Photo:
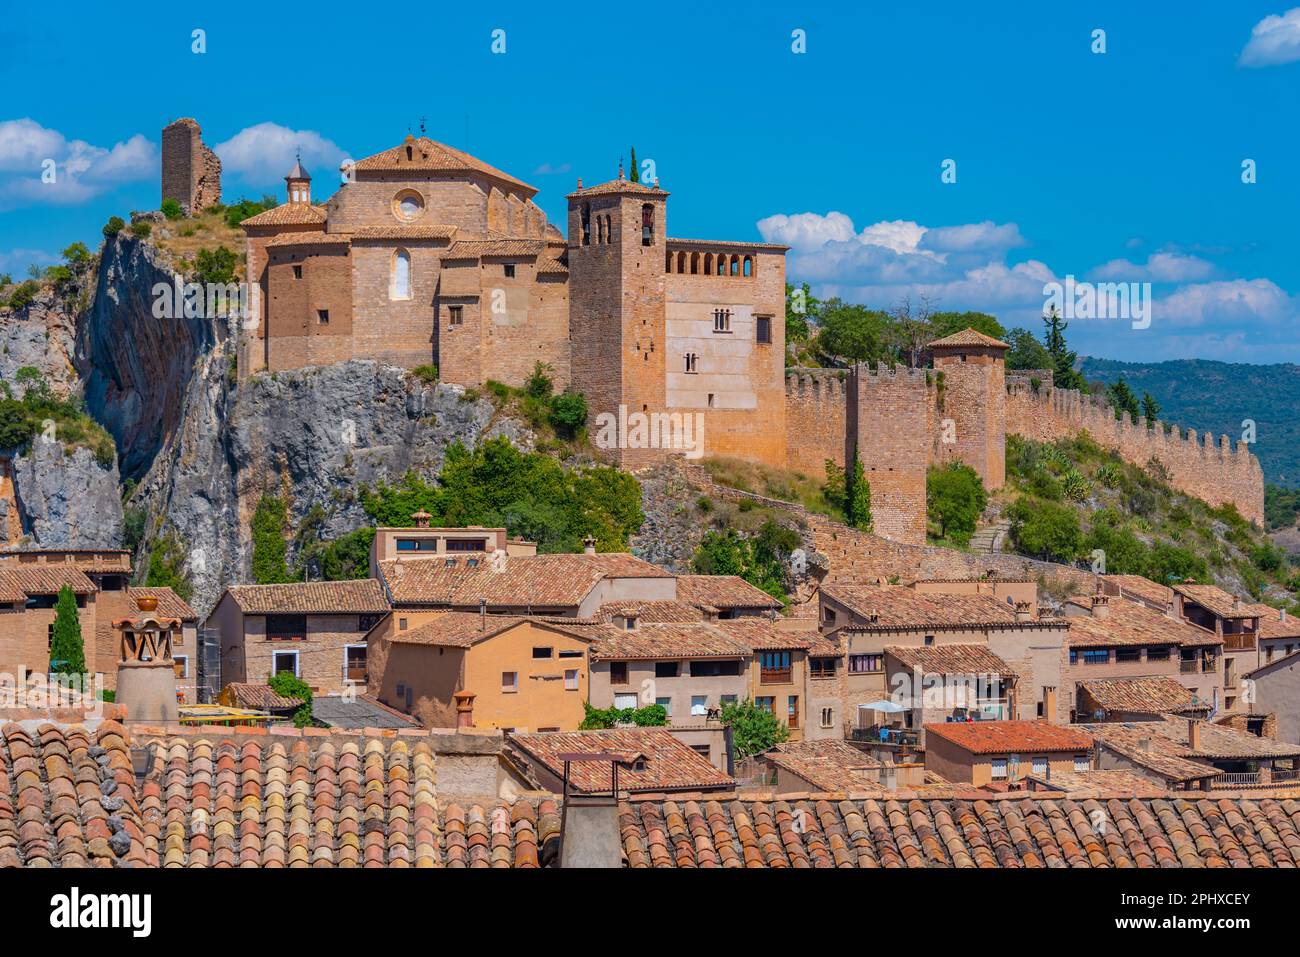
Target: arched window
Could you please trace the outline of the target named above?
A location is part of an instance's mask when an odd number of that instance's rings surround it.
[[[699,273],[700,259],[700,254],[697,252],[692,252],[690,259],[690,274],[694,275]]]
[[[670,250],[666,252],[665,271],[667,273],[673,273],[673,255]]]
[[[608,214],[604,217],[605,227],[605,243],[613,243],[612,216]]]
[[[738,254],[733,254],[730,259],[730,275],[734,277],[740,275],[740,260]]]
[[[727,273],[727,257],[723,254],[719,254],[716,260],[716,276],[725,276]]]
[[[713,272],[713,253],[706,253],[704,256],[704,273],[710,276]]]
[[[642,246],[650,246],[654,244],[654,209],[653,204],[647,203],[642,205]]]
[[[678,253],[677,262],[677,273],[686,273],[686,253],[682,251]]]
[[[743,261],[743,275],[746,277],[752,277],[754,274],[754,260],[752,256],[746,255]]]
[[[390,300],[408,300],[412,298],[411,287],[411,262],[409,253],[404,249],[398,249],[393,256],[391,281],[390,286]]]
[[[583,246],[590,245],[590,203],[583,203],[581,210],[581,231],[582,235],[581,242]]]

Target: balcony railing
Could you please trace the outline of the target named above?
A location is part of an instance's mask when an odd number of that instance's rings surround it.
[[[760,682],[763,684],[789,684],[792,680],[792,668],[772,669],[768,669],[764,668],[760,670]]]
[[[1225,651],[1253,651],[1256,647],[1256,634],[1252,632],[1250,633],[1234,634],[1224,634],[1223,638],[1224,642],[1223,646]]]
[[[345,676],[347,681],[359,683],[366,683],[368,679],[366,665],[359,666],[347,666]]]
[[[1180,673],[1189,674],[1199,673],[1199,661],[1182,659],[1180,662]]]

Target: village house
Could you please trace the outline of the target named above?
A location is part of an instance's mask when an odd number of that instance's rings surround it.
[[[387,613],[390,607],[376,580],[230,586],[205,620],[205,629],[215,629],[220,636],[221,684],[259,682],[281,672],[290,672],[307,683],[317,695],[339,694],[350,686],[364,690],[368,681],[367,634]]]
[[[980,786],[996,783],[1012,784],[1032,775],[1050,780],[1055,772],[1085,772],[1092,767],[1093,737],[1073,726],[1054,725],[1044,721],[1007,721],[933,724],[926,726],[925,768],[952,782],[965,782]]]
[[[902,707],[903,728],[920,732],[917,744],[925,746],[923,728],[929,724],[954,721],[992,721],[1035,718],[1034,703],[1020,701],[1017,691],[1018,676],[1012,667],[983,644],[954,644],[926,645],[887,645],[884,649],[885,678],[891,700]]]
[[[721,771],[672,733],[662,728],[630,728],[558,733],[514,733],[507,737],[510,755],[525,766],[542,790],[562,795],[567,764],[570,791],[582,794],[609,792],[613,789],[613,764],[618,764],[618,791],[631,794],[652,793],[663,794],[683,791],[707,793],[734,789],[736,782],[731,776]],[[607,755],[614,759],[583,761],[568,756],[587,755]]]
[[[1259,726],[1269,719],[1273,726],[1272,736],[1281,742],[1300,745],[1300,649],[1284,655],[1272,657],[1262,665],[1243,675],[1243,680],[1251,691],[1246,700],[1249,711],[1248,722]]]
[[[1223,676],[1224,697],[1222,710],[1227,713],[1244,710],[1241,700],[1241,675],[1257,666],[1261,660],[1259,647],[1262,621],[1276,616],[1276,611],[1269,606],[1242,601],[1241,596],[1231,594],[1216,586],[1186,582],[1174,586],[1174,613],[1182,620],[1221,639],[1224,659]]]
[[[830,792],[863,793],[883,796],[896,781],[892,767],[841,740],[826,739],[813,741],[783,742],[755,756],[755,762],[766,769],[771,778],[775,794],[782,795],[801,792]]]
[[[443,612],[418,626],[400,631],[377,631],[369,637],[368,670],[371,690],[381,702],[420,719],[425,726],[494,728],[510,731],[575,731],[584,718],[584,704],[588,698],[588,651],[592,639],[556,620],[480,614],[476,612]]]
[[[20,664],[33,674],[48,671],[48,639],[52,636],[53,608],[60,586],[68,583],[76,594],[88,672],[101,674],[105,689],[116,688],[116,666],[119,654],[118,637],[112,622],[136,613],[136,598],[145,594],[159,599],[159,614],[182,620],[182,630],[174,638],[173,653],[177,663],[178,689],[188,703],[196,700],[197,659],[197,617],[193,609],[169,588],[143,588],[128,585],[132,576],[131,553],[127,549],[41,548],[23,546],[0,549],[0,581],[8,574],[11,585],[7,594],[25,593],[20,610],[10,601],[7,612],[21,611],[25,623],[12,630],[9,641],[0,636],[0,670],[13,674]]]
[[[678,575],[677,580],[677,600],[692,606],[721,620],[736,618],[773,615],[782,608],[780,601],[736,575]]]
[[[1208,718],[1213,710],[1211,702],[1201,701],[1183,684],[1169,674],[1143,677],[1098,678],[1079,681],[1077,685],[1076,702],[1079,713],[1096,721],[1122,722],[1148,719],[1167,714],[1188,717]]]
[[[1098,768],[1128,770],[1145,776],[1169,790],[1202,790],[1210,788],[1270,788],[1283,783],[1294,785],[1300,778],[1300,745],[1264,738],[1220,724],[1162,714],[1146,721],[1112,722],[1078,725],[1097,739]]]
[[[377,527],[371,544],[369,560],[369,576],[379,578],[379,566],[381,562],[397,559],[411,560],[427,558],[435,559],[474,553],[474,557],[491,559],[496,552],[503,552],[506,556],[523,555],[536,555],[536,544],[509,537],[506,528],[486,528],[474,526],[444,528],[430,527],[430,514],[420,511],[412,515],[413,527]]]
[[[1168,614],[1154,610],[1146,603],[1099,594],[1072,598],[1064,606],[1065,621],[1069,622],[1069,663],[1066,683],[1066,702],[1073,720],[1087,720],[1092,716],[1080,710],[1076,691],[1080,682],[1108,678],[1170,676],[1190,690],[1195,706],[1217,710],[1223,708],[1222,638]]]
[[[991,594],[924,593],[908,586],[835,584],[823,587],[819,594],[822,630],[843,647],[848,664],[844,684],[844,702],[853,737],[879,741],[881,729],[903,732],[902,706],[878,707],[881,702],[888,702],[895,691],[886,681],[885,646],[926,647],[950,644],[983,644],[1016,678],[1018,714],[1065,722],[1069,713],[1057,693],[1065,675],[1068,623],[1059,619],[1038,619],[1027,600],[1014,605]]]

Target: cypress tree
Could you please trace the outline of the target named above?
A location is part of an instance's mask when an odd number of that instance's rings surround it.
[[[80,675],[86,673],[86,662],[75,595],[70,587],[66,585],[60,589],[55,606],[55,616],[50,653],[51,674]]]
[[[866,479],[864,469],[859,456],[855,450],[852,469],[848,474],[848,486],[846,490],[846,515],[849,526],[868,531],[872,526],[871,505],[871,492],[869,483]]]
[[[630,178],[631,182],[640,183],[640,175],[636,156],[635,147],[633,146],[630,153]]]

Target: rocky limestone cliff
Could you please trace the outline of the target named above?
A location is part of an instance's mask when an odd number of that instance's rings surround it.
[[[44,288],[31,303],[19,310],[0,310],[0,379],[7,383],[14,397],[21,398],[27,388],[16,380],[17,371],[25,367],[34,367],[40,371],[44,380],[56,395],[65,396],[78,389],[80,382],[73,362],[76,332],[76,317],[73,309],[50,288]]]
[[[99,466],[92,451],[84,447],[67,452],[62,444],[37,437],[26,454],[14,458],[11,463],[13,501],[28,543],[45,547],[71,547],[82,548],[121,547],[123,532],[123,516],[117,468]],[[0,535],[6,523],[0,523]]]
[[[124,232],[106,241],[101,252],[96,289],[89,308],[78,323],[74,363],[83,380],[86,409],[106,427],[116,442],[122,478],[138,478],[146,472],[165,443],[180,427],[187,394],[200,358],[212,352],[226,321],[199,317],[155,318],[153,291],[157,283],[172,284],[175,276],[155,247]]]

